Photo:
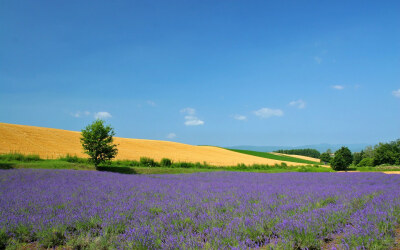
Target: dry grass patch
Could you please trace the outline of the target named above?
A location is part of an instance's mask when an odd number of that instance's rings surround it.
[[[216,147],[208,146],[194,146],[175,142],[151,140],[120,138],[116,137],[114,142],[118,144],[119,153],[115,159],[126,160],[138,160],[142,157],[150,157],[159,162],[163,158],[169,158],[176,162],[205,162],[212,165],[219,166],[230,166],[242,163],[247,165],[258,164],[273,165],[283,163],[281,161],[237,153],[232,151]],[[19,152],[25,154],[36,154],[43,158],[47,158],[51,159],[58,158],[67,154],[75,155],[79,157],[87,157],[83,154],[80,142],[80,132],[69,131],[65,130],[39,127],[0,123],[0,153]],[[299,163],[285,162],[288,166],[305,165]]]

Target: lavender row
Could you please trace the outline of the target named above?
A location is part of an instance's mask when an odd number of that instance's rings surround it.
[[[68,246],[75,248],[108,247],[123,248],[168,249],[172,248],[185,249],[201,248],[222,249],[242,249],[263,247],[272,249],[319,248],[328,246],[353,249],[389,248],[393,243],[395,230],[400,221],[400,175],[387,175],[379,173],[289,173],[275,174],[218,172],[176,175],[126,175],[89,171],[57,170],[0,170],[0,244],[7,245],[33,242],[45,247]]]

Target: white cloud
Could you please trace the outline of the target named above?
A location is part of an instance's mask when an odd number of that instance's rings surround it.
[[[400,89],[392,91],[392,93],[395,97],[400,98]]]
[[[108,112],[102,111],[100,112],[94,113],[95,120],[96,119],[105,119],[110,118],[112,117],[110,113]]]
[[[151,106],[155,107],[156,105],[156,103],[154,101],[150,100],[148,100],[147,103],[150,107]]]
[[[344,88],[344,86],[342,85],[333,85],[332,88],[338,90],[343,90]]]
[[[166,138],[171,139],[175,138],[177,135],[174,133],[169,133],[166,137]]]
[[[247,117],[243,115],[239,115],[237,114],[233,116],[234,119],[242,121],[247,120]]]
[[[184,113],[190,115],[194,115],[196,112],[196,110],[192,108],[188,107],[183,109],[179,112]]]
[[[253,112],[256,116],[260,116],[259,117],[264,119],[265,118],[269,118],[273,116],[279,116],[277,117],[283,116],[283,111],[279,109],[262,108],[258,110]]]
[[[71,115],[77,118],[79,118],[83,116],[87,116],[91,114],[90,113],[89,111],[80,112],[82,111],[78,111],[74,113],[71,113]]]
[[[300,99],[299,100],[290,102],[289,104],[290,106],[294,106],[300,109],[302,109],[306,107],[306,105],[305,101],[304,101]]]
[[[188,126],[194,126],[203,125],[204,123],[205,122],[201,120],[195,116],[185,116],[185,122],[184,124]]]
[[[203,125],[204,123],[204,121],[200,120],[196,115],[195,117],[196,111],[197,110],[188,107],[183,109],[179,112],[186,114],[185,119],[185,120],[184,124],[187,126],[194,126]]]
[[[318,56],[315,56],[314,59],[315,60],[317,64],[321,64],[322,62],[322,58]]]

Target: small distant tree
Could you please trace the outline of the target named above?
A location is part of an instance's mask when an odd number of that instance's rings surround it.
[[[85,153],[89,155],[89,159],[96,167],[102,163],[108,162],[117,155],[118,152],[116,144],[113,144],[113,137],[115,134],[114,129],[110,126],[105,124],[103,120],[98,119],[81,131],[81,136],[80,140]]]
[[[358,165],[364,157],[363,158],[364,153],[362,150],[361,152],[357,152],[353,153],[353,165]]]
[[[333,170],[340,171],[347,170],[348,166],[349,167],[353,160],[352,154],[350,150],[346,147],[342,147],[342,148],[336,151],[335,154],[335,155],[331,161],[331,167]]]
[[[331,158],[330,153],[326,152],[324,153],[322,153],[320,157],[320,161],[325,164],[329,163],[331,162]]]

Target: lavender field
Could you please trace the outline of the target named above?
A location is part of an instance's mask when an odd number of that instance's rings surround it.
[[[26,244],[37,247],[67,246],[73,248],[196,249],[242,249],[263,247],[263,249],[389,249],[394,243],[395,231],[400,221],[400,175],[387,175],[380,173],[290,173],[274,174],[219,172],[173,175],[127,175],[89,171],[57,170],[0,170],[0,248]]]

